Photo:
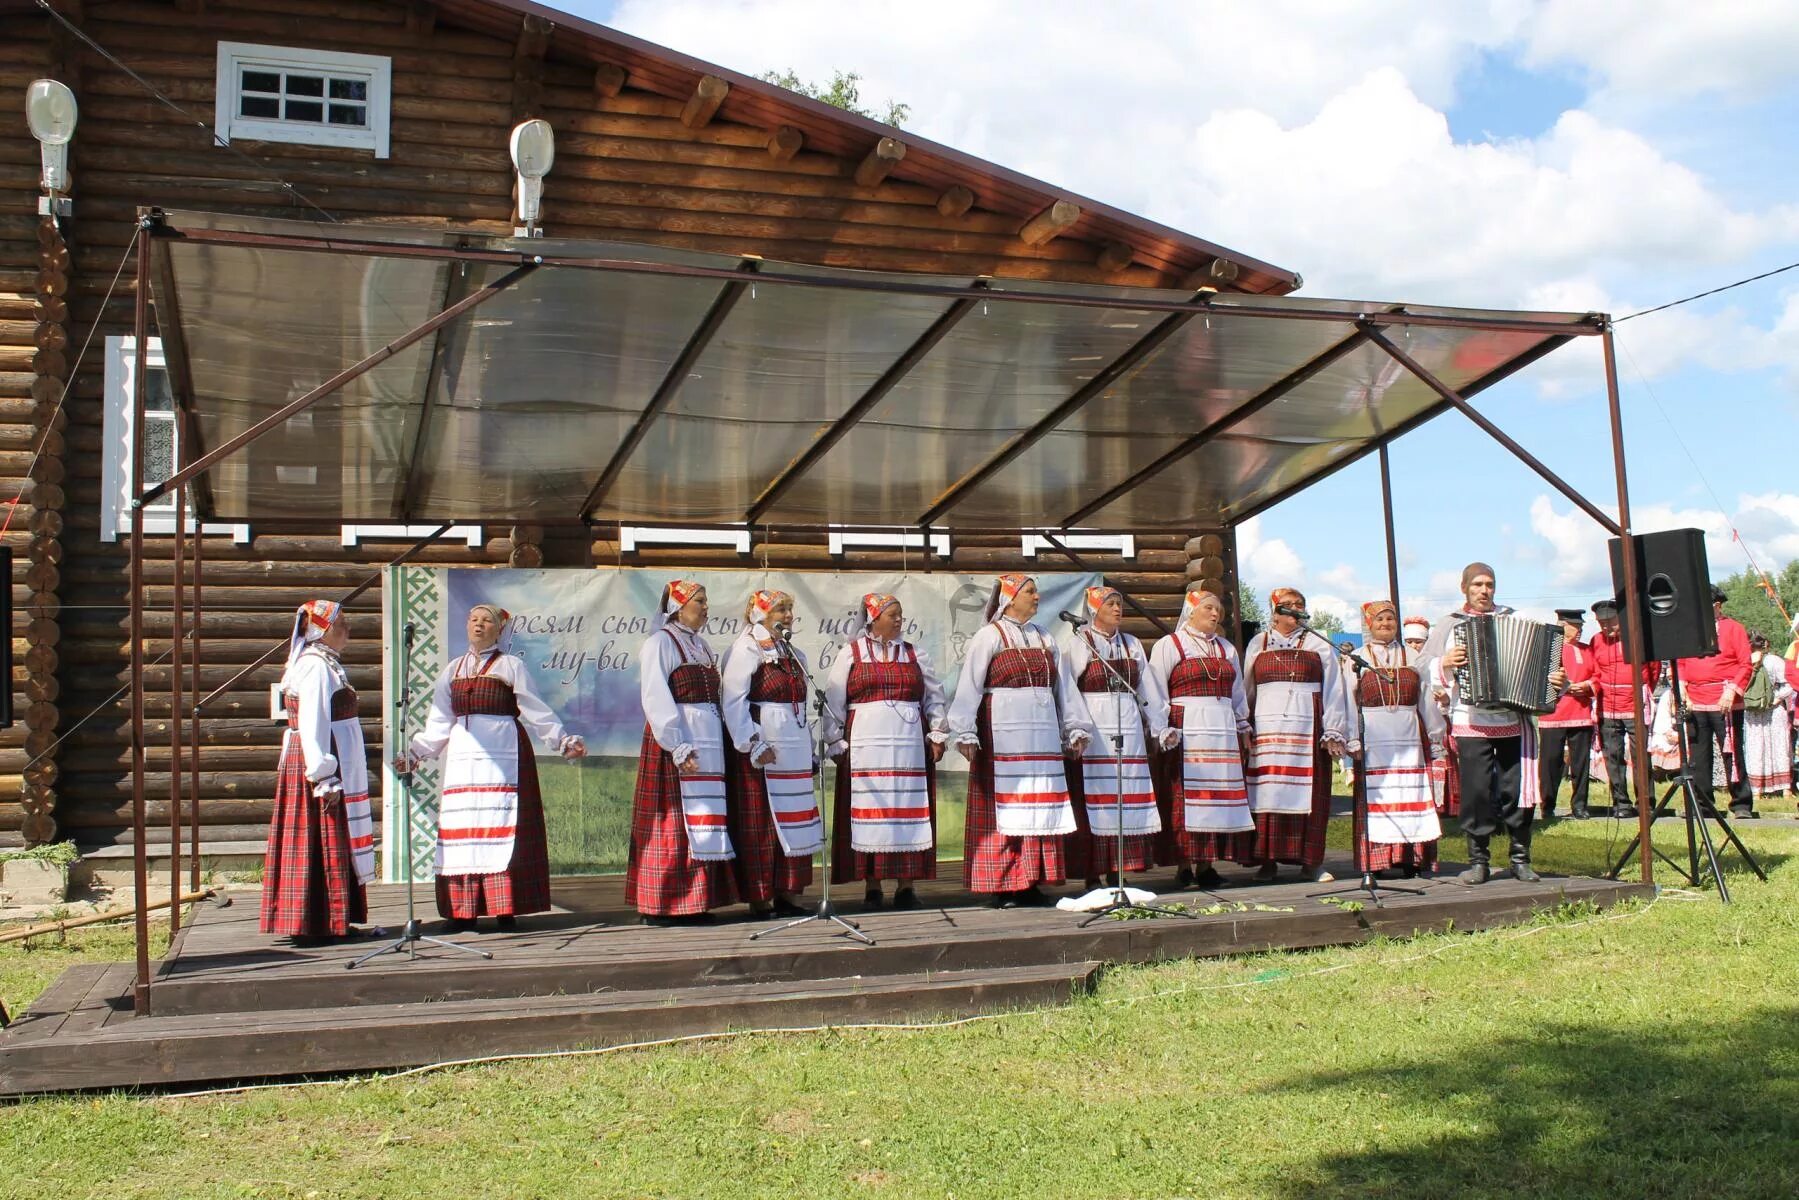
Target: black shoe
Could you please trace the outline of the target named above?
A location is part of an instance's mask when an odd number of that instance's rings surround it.
[[[1468,835],[1469,860],[1470,866],[1456,876],[1457,882],[1467,886],[1474,886],[1486,883],[1490,877],[1490,845],[1488,836]]]
[[[1639,814],[1636,805],[1613,805],[1610,814],[1612,818],[1633,820],[1638,818]]]
[[[1551,808],[1544,807],[1540,810],[1538,816],[1538,820],[1546,822],[1557,819],[1557,813]]]
[[[517,919],[516,915],[510,914],[504,914],[496,917],[496,925],[499,930],[506,931],[517,929]]]
[[[785,897],[777,897],[771,910],[773,916],[780,918],[797,918],[809,915],[812,911],[797,904]]]
[[[679,918],[652,914],[640,914],[640,924],[647,927],[662,928],[673,927],[680,923]]]
[[[1735,819],[1742,820],[1758,820],[1762,816],[1759,812],[1752,809],[1744,810],[1733,807],[1730,810],[1730,816]]]
[[[1019,907],[1014,893],[1002,892],[996,892],[988,895],[983,902],[984,907],[992,909],[1010,909]]]
[[[1040,889],[1038,885],[1034,884],[1028,888],[1012,894],[1018,907],[1046,907],[1053,904],[1052,899]]]
[[[1177,871],[1175,882],[1175,890],[1184,890],[1196,886],[1197,877],[1193,867],[1186,865],[1181,865]]]
[[[1542,876],[1533,869],[1527,857],[1520,857],[1514,856],[1511,860],[1511,868],[1514,879],[1527,883],[1540,881]]]
[[[1587,806],[1583,805],[1576,805],[1572,809],[1569,815],[1570,819],[1579,820],[1585,820],[1589,819],[1591,815]]]
[[[1474,886],[1486,883],[1490,877],[1490,867],[1485,861],[1472,864],[1456,876],[1457,882],[1467,886]]]
[[[474,932],[477,928],[474,919],[450,918],[442,922],[438,928],[437,933],[445,935],[454,935]]]
[[[1208,865],[1203,871],[1193,876],[1192,884],[1202,890],[1212,890],[1226,886],[1226,882],[1213,866]]]
[[[884,901],[884,893],[878,888],[865,890],[862,905],[863,912],[876,911],[882,908]]]
[[[1119,873],[1114,870],[1106,873],[1103,881],[1105,886],[1112,887],[1117,887],[1119,884]]]
[[[922,909],[923,905],[914,888],[908,886],[898,889],[893,897],[892,907],[894,911],[913,911]]]

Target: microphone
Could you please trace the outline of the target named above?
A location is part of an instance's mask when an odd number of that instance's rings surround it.
[[[1309,612],[1303,608],[1286,605],[1275,605],[1274,610],[1275,614],[1291,617],[1300,621],[1309,621]]]
[[[1077,629],[1090,623],[1089,619],[1078,616],[1068,611],[1064,610],[1059,613],[1059,618],[1066,622],[1073,628]]]

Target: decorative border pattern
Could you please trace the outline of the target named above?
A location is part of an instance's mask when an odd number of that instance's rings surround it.
[[[383,591],[387,633],[384,671],[385,695],[394,700],[383,716],[383,780],[384,848],[382,878],[388,882],[404,882],[406,877],[397,864],[409,857],[414,882],[433,882],[441,765],[435,761],[422,765],[411,781],[410,839],[399,836],[407,830],[405,793],[390,764],[394,753],[425,723],[446,643],[443,574],[439,568],[399,566],[388,567]],[[405,653],[405,628],[411,622],[414,632],[411,656]]]

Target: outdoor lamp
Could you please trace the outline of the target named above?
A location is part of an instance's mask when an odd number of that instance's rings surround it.
[[[37,79],[28,86],[26,102],[26,113],[30,130],[41,146],[42,168],[42,188],[51,195],[68,190],[68,145],[72,139],[78,121],[78,108],[74,94],[65,84],[52,79]]]
[[[540,117],[520,122],[512,131],[510,138],[510,156],[517,172],[518,196],[518,214],[525,227],[517,233],[527,237],[541,236],[535,226],[541,214],[542,181],[551,169],[554,159],[554,135],[551,125]]]

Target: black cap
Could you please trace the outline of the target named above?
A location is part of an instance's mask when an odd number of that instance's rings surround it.
[[[1603,619],[1617,615],[1619,606],[1614,599],[1603,599],[1591,605],[1591,610],[1596,618]]]
[[[1584,623],[1584,610],[1577,608],[1559,608],[1554,611],[1560,621],[1579,625]]]
[[[1711,598],[1714,603],[1725,603],[1727,600],[1727,596],[1724,590],[1720,586],[1713,584],[1711,590]]]

